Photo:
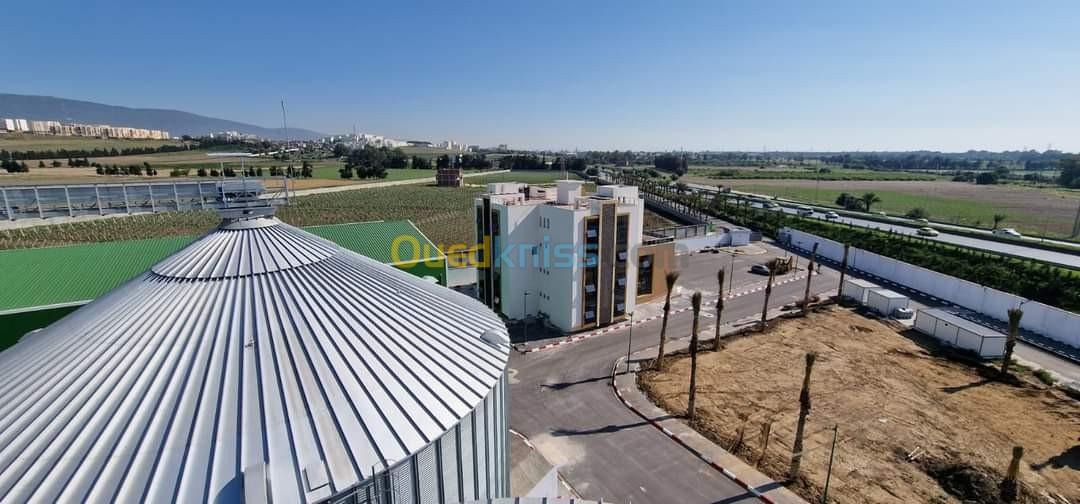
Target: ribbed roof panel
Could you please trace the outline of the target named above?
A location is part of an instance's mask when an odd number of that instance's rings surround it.
[[[279,271],[313,263],[329,257],[341,248],[337,245],[299,229],[285,225],[276,225],[279,221],[273,218],[261,218],[244,221],[247,225],[227,224],[152,267],[152,271],[165,277],[193,279],[213,279],[235,277]]]
[[[215,231],[134,280],[0,354],[0,501],[240,502],[262,482],[274,502],[316,502],[350,487],[427,446],[481,403],[505,370],[509,347],[492,345],[480,337],[486,331],[506,332],[501,319],[477,301],[325,242],[274,220],[272,225]]]

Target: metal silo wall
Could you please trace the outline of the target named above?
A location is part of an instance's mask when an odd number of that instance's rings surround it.
[[[509,496],[508,409],[505,374],[484,400],[467,416],[435,442],[390,469],[370,478],[351,490],[329,500],[334,504],[440,504]]]

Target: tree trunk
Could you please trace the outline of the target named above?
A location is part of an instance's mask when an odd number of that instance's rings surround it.
[[[772,290],[772,285],[775,275],[775,267],[770,270],[770,274],[767,283],[765,294],[763,307],[761,315],[759,331],[764,331],[766,327],[769,302]]]
[[[1021,446],[1015,446],[1012,451],[1012,458],[1005,477],[1000,487],[1001,499],[1006,502],[1015,502],[1019,492],[1018,477],[1020,462],[1025,449]]]
[[[809,312],[809,307],[811,284],[813,276],[814,264],[819,244],[816,241],[813,246],[808,266],[808,273],[804,296],[802,311],[803,316],[806,316]]]
[[[701,292],[695,292],[692,298],[693,313],[692,332],[690,339],[690,347],[691,367],[688,404],[687,413],[688,420],[692,423],[695,416],[696,380],[697,354],[699,323],[701,304]]]
[[[716,321],[715,326],[713,348],[715,352],[721,349],[721,338],[720,329],[722,313],[724,308],[724,289],[725,273],[723,269],[718,270],[718,281],[719,289],[718,298],[716,304]]]
[[[1008,315],[1009,323],[1007,339],[1005,346],[1005,350],[1000,375],[1005,376],[1009,374],[1009,368],[1019,329],[1019,324],[1024,312],[1019,308],[1008,310]]]
[[[792,456],[788,479],[794,481],[797,477],[799,473],[803,453],[803,440],[806,420],[811,408],[811,401],[809,388],[812,368],[816,358],[816,354],[812,353],[807,353],[805,359],[805,370],[804,379],[800,395],[800,409],[796,429],[794,442],[792,452]]]
[[[845,242],[840,273],[840,277],[838,291],[837,300],[842,300],[843,296],[843,291],[844,283],[848,261],[848,257],[850,245]]]
[[[678,272],[669,272],[665,277],[666,290],[665,297],[665,302],[663,310],[663,315],[658,352],[655,362],[655,367],[658,371],[663,369],[664,363],[666,340],[666,333],[670,311],[672,291],[678,278]]]

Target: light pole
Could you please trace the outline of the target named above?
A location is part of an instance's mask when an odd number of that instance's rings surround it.
[[[624,374],[629,374],[630,354],[631,354],[632,338],[633,320],[634,312],[630,310],[629,314],[630,320],[630,324],[628,338],[628,342],[626,362],[626,373]]]
[[[729,281],[728,292],[730,293],[732,288],[732,284],[734,276],[734,262],[735,254],[732,252],[730,255],[730,263],[729,270],[730,274],[729,277]]]
[[[527,296],[531,293],[527,290],[523,292],[523,314],[522,318],[523,324],[523,340],[527,342],[528,341],[527,334],[528,323],[527,320]]]

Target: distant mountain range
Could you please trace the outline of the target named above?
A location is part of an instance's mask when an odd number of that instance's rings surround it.
[[[281,128],[267,128],[224,119],[213,118],[176,110],[131,108],[90,102],[45,96],[9,94],[0,93],[0,118],[24,118],[30,120],[50,120],[165,130],[174,136],[190,135],[197,136],[225,131],[236,131],[269,139],[283,139],[285,135]],[[315,139],[326,135],[314,131],[289,127],[288,134],[290,139]]]

